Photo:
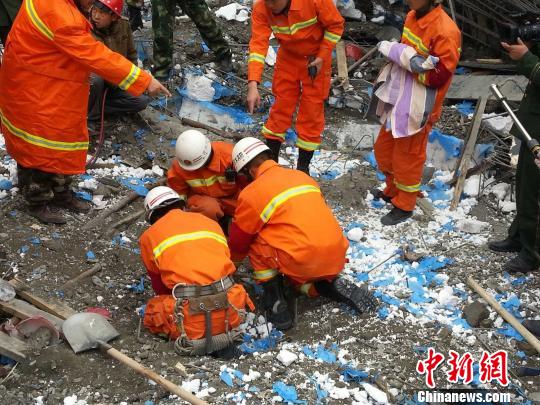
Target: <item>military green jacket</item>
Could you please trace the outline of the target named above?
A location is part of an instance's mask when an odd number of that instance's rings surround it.
[[[113,23],[109,29],[101,30],[94,29],[93,32],[94,37],[99,41],[105,44],[111,50],[120,54],[125,57],[133,63],[137,65],[137,54],[132,33],[128,19],[123,18]]]
[[[0,26],[7,27],[11,26],[22,4],[22,0],[0,0]]]
[[[529,83],[517,114],[519,119],[524,125],[532,137],[540,140],[540,45],[534,44],[523,58],[518,61],[518,73],[525,76],[529,79]]]

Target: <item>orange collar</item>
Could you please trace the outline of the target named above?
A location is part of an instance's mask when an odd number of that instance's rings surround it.
[[[268,160],[264,162],[258,167],[255,178],[258,178],[263,174],[272,168],[276,166],[279,166],[278,163],[272,160]]]
[[[221,171],[221,156],[218,154],[213,146],[213,142],[212,144],[212,151],[213,155],[211,160],[207,166],[205,167],[209,170],[213,172],[220,173]]]
[[[416,19],[416,12],[414,12],[414,17],[420,27],[420,28],[424,29],[426,28],[431,24],[440,16],[443,11],[442,7],[439,5],[436,7],[420,19]]]

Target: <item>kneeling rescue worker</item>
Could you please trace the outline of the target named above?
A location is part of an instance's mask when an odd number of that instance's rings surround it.
[[[282,274],[295,287],[308,296],[321,295],[347,304],[360,312],[371,310],[377,305],[367,288],[361,288],[339,276],[345,264],[348,244],[340,226],[327,205],[316,182],[304,172],[281,167],[272,159],[270,150],[266,144],[256,138],[248,137],[238,141],[233,150],[233,162],[236,170],[252,181],[239,194],[238,203],[230,230],[229,244],[234,262],[240,262],[247,254],[254,269],[254,278],[264,289],[263,304],[267,317],[278,329],[285,330],[292,326],[293,320],[285,299]]]
[[[173,162],[168,172],[168,183],[182,198],[187,199],[187,209],[192,212],[199,212],[212,219],[219,222],[223,229],[226,230],[235,210],[238,191],[234,170],[232,166],[232,155],[233,145],[225,142],[212,142],[203,134],[196,130],[187,130],[178,136],[176,144],[176,158]]]
[[[157,296],[149,300],[145,309],[144,324],[151,332],[175,339],[175,350],[181,355],[198,355],[211,354],[222,357],[228,357],[236,351],[235,343],[242,340],[240,334],[234,329],[243,321],[246,306],[253,310],[253,304],[242,285],[235,284],[231,276],[235,271],[235,267],[231,260],[226,240],[218,224],[199,213],[183,212],[185,202],[175,191],[168,187],[159,186],[150,191],[144,201],[147,221],[152,225],[140,237],[141,256],[150,278],[154,290]]]

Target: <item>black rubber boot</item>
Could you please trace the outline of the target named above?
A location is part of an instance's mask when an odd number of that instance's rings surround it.
[[[279,162],[279,154],[281,146],[281,142],[277,140],[271,139],[267,139],[266,142],[267,145],[270,149],[272,158],[274,161]]]
[[[401,209],[395,206],[390,212],[381,218],[381,223],[386,226],[391,226],[396,225],[412,217],[414,211],[406,211]]]
[[[375,200],[379,200],[381,199],[388,203],[390,203],[392,199],[392,198],[386,195],[385,195],[383,191],[377,188],[374,188],[369,191],[373,196],[373,197]]]
[[[331,282],[323,280],[314,283],[317,292],[322,296],[337,302],[343,302],[355,310],[360,314],[373,311],[378,307],[378,301],[367,288],[367,286],[358,286],[352,282],[342,277],[338,277]]]
[[[273,324],[278,330],[285,331],[289,329],[293,326],[293,320],[288,307],[284,294],[283,280],[281,276],[278,276],[260,285],[264,288],[263,301],[263,306],[266,313],[267,320]]]
[[[314,152],[315,151],[308,151],[301,149],[299,149],[299,155],[297,165],[297,170],[301,171],[309,175],[309,166],[313,156]]]
[[[522,324],[525,328],[538,338],[540,338],[540,320],[536,320],[526,319]]]
[[[488,242],[488,248],[495,252],[513,252],[517,253],[520,252],[522,247],[520,242],[513,240],[515,239],[507,238],[500,241],[492,241]]]

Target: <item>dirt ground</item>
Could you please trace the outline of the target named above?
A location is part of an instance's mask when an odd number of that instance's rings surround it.
[[[271,388],[277,379],[297,387],[299,398],[313,404],[318,402],[316,389],[305,382],[315,373],[328,374],[338,388],[352,388],[359,384],[340,380],[341,365],[303,359],[286,367],[275,358],[283,347],[298,349],[305,345],[338,344],[345,360],[353,358],[359,369],[368,369],[373,381],[383,379],[394,396],[392,403],[406,403],[419,388],[426,387],[423,378],[416,371],[416,363],[423,356],[414,349],[431,345],[442,351],[454,350],[461,352],[465,343],[439,322],[428,322],[419,327],[403,317],[385,321],[376,316],[357,316],[345,308],[320,298],[312,300],[300,298],[298,325],[284,336],[277,348],[257,355],[245,355],[241,359],[227,362],[207,357],[196,359],[177,357],[172,344],[141,329],[137,311],[153,294],[139,257],[137,239],[147,225],[142,221],[112,229],[113,223],[143,207],[141,198],[111,217],[91,232],[80,228],[100,212],[94,211],[87,215],[70,215],[68,224],[61,227],[40,225],[26,213],[19,194],[0,201],[0,274],[4,280],[16,276],[30,284],[35,294],[60,299],[79,312],[91,307],[106,308],[111,314],[113,324],[121,334],[113,343],[115,347],[176,383],[199,379],[203,387],[210,388],[206,401],[217,404],[241,402],[243,398],[237,396],[242,387],[230,388],[219,379],[220,366],[235,368],[247,375],[252,370],[261,374],[254,382],[258,391],[244,391],[244,401],[254,404],[272,403],[276,395]],[[63,404],[65,398],[75,395],[90,404],[171,404],[180,402],[162,389],[97,351],[74,354],[66,343],[34,351],[30,362],[18,364],[7,378],[0,378],[0,404]],[[166,169],[173,152],[170,142],[184,128],[173,119],[160,120],[160,112],[150,109],[142,115],[147,122],[130,119],[112,121],[106,129],[110,140],[105,143],[104,157],[113,152],[131,166],[150,169],[154,163]],[[522,309],[526,317],[539,315],[538,298],[540,279],[534,274],[526,284],[511,285],[500,283],[498,276],[502,264],[508,257],[494,255],[483,246],[462,246],[459,240],[442,238],[429,247],[432,254],[441,254],[455,261],[442,271],[448,276],[450,285],[459,284],[465,276],[471,275],[496,291],[514,291],[526,304]],[[345,226],[362,216],[374,214],[365,198],[368,190],[379,183],[372,168],[361,166],[336,180],[320,182],[328,202]],[[538,365],[538,360],[525,345],[493,333],[495,329],[492,325],[475,330],[488,347],[508,350],[512,371],[523,362],[516,354],[520,350],[532,355],[526,359],[529,366]],[[513,215],[502,215],[485,196],[473,210],[473,216],[492,225],[491,238],[503,237]],[[395,240],[407,234],[418,243],[429,221],[418,209],[413,220],[395,230]],[[100,194],[114,202],[129,192],[111,176],[97,176]],[[96,277],[83,280],[70,290],[62,291],[61,286],[69,279],[94,265],[86,259],[89,251],[95,253],[95,261],[103,265]],[[505,391],[516,393],[521,387],[527,394],[540,391],[540,377],[512,377],[512,386]],[[355,112],[329,109],[328,126],[334,128],[359,118]],[[178,30],[180,48],[191,41],[191,58],[201,57],[193,26],[185,30]],[[249,33],[245,25],[235,23],[227,35],[239,44],[246,44]],[[143,148],[132,135],[142,126],[147,128]],[[339,142],[330,131],[326,131],[324,148],[332,148]],[[187,367],[189,378],[183,378],[174,367],[179,360]],[[140,282],[142,276],[145,282],[144,292],[138,293],[128,287]],[[352,403],[352,399],[325,398],[327,404]],[[144,149],[156,152],[156,159],[150,163],[144,156]],[[354,156],[358,157],[367,151],[355,151]],[[482,349],[478,338],[476,350]]]

